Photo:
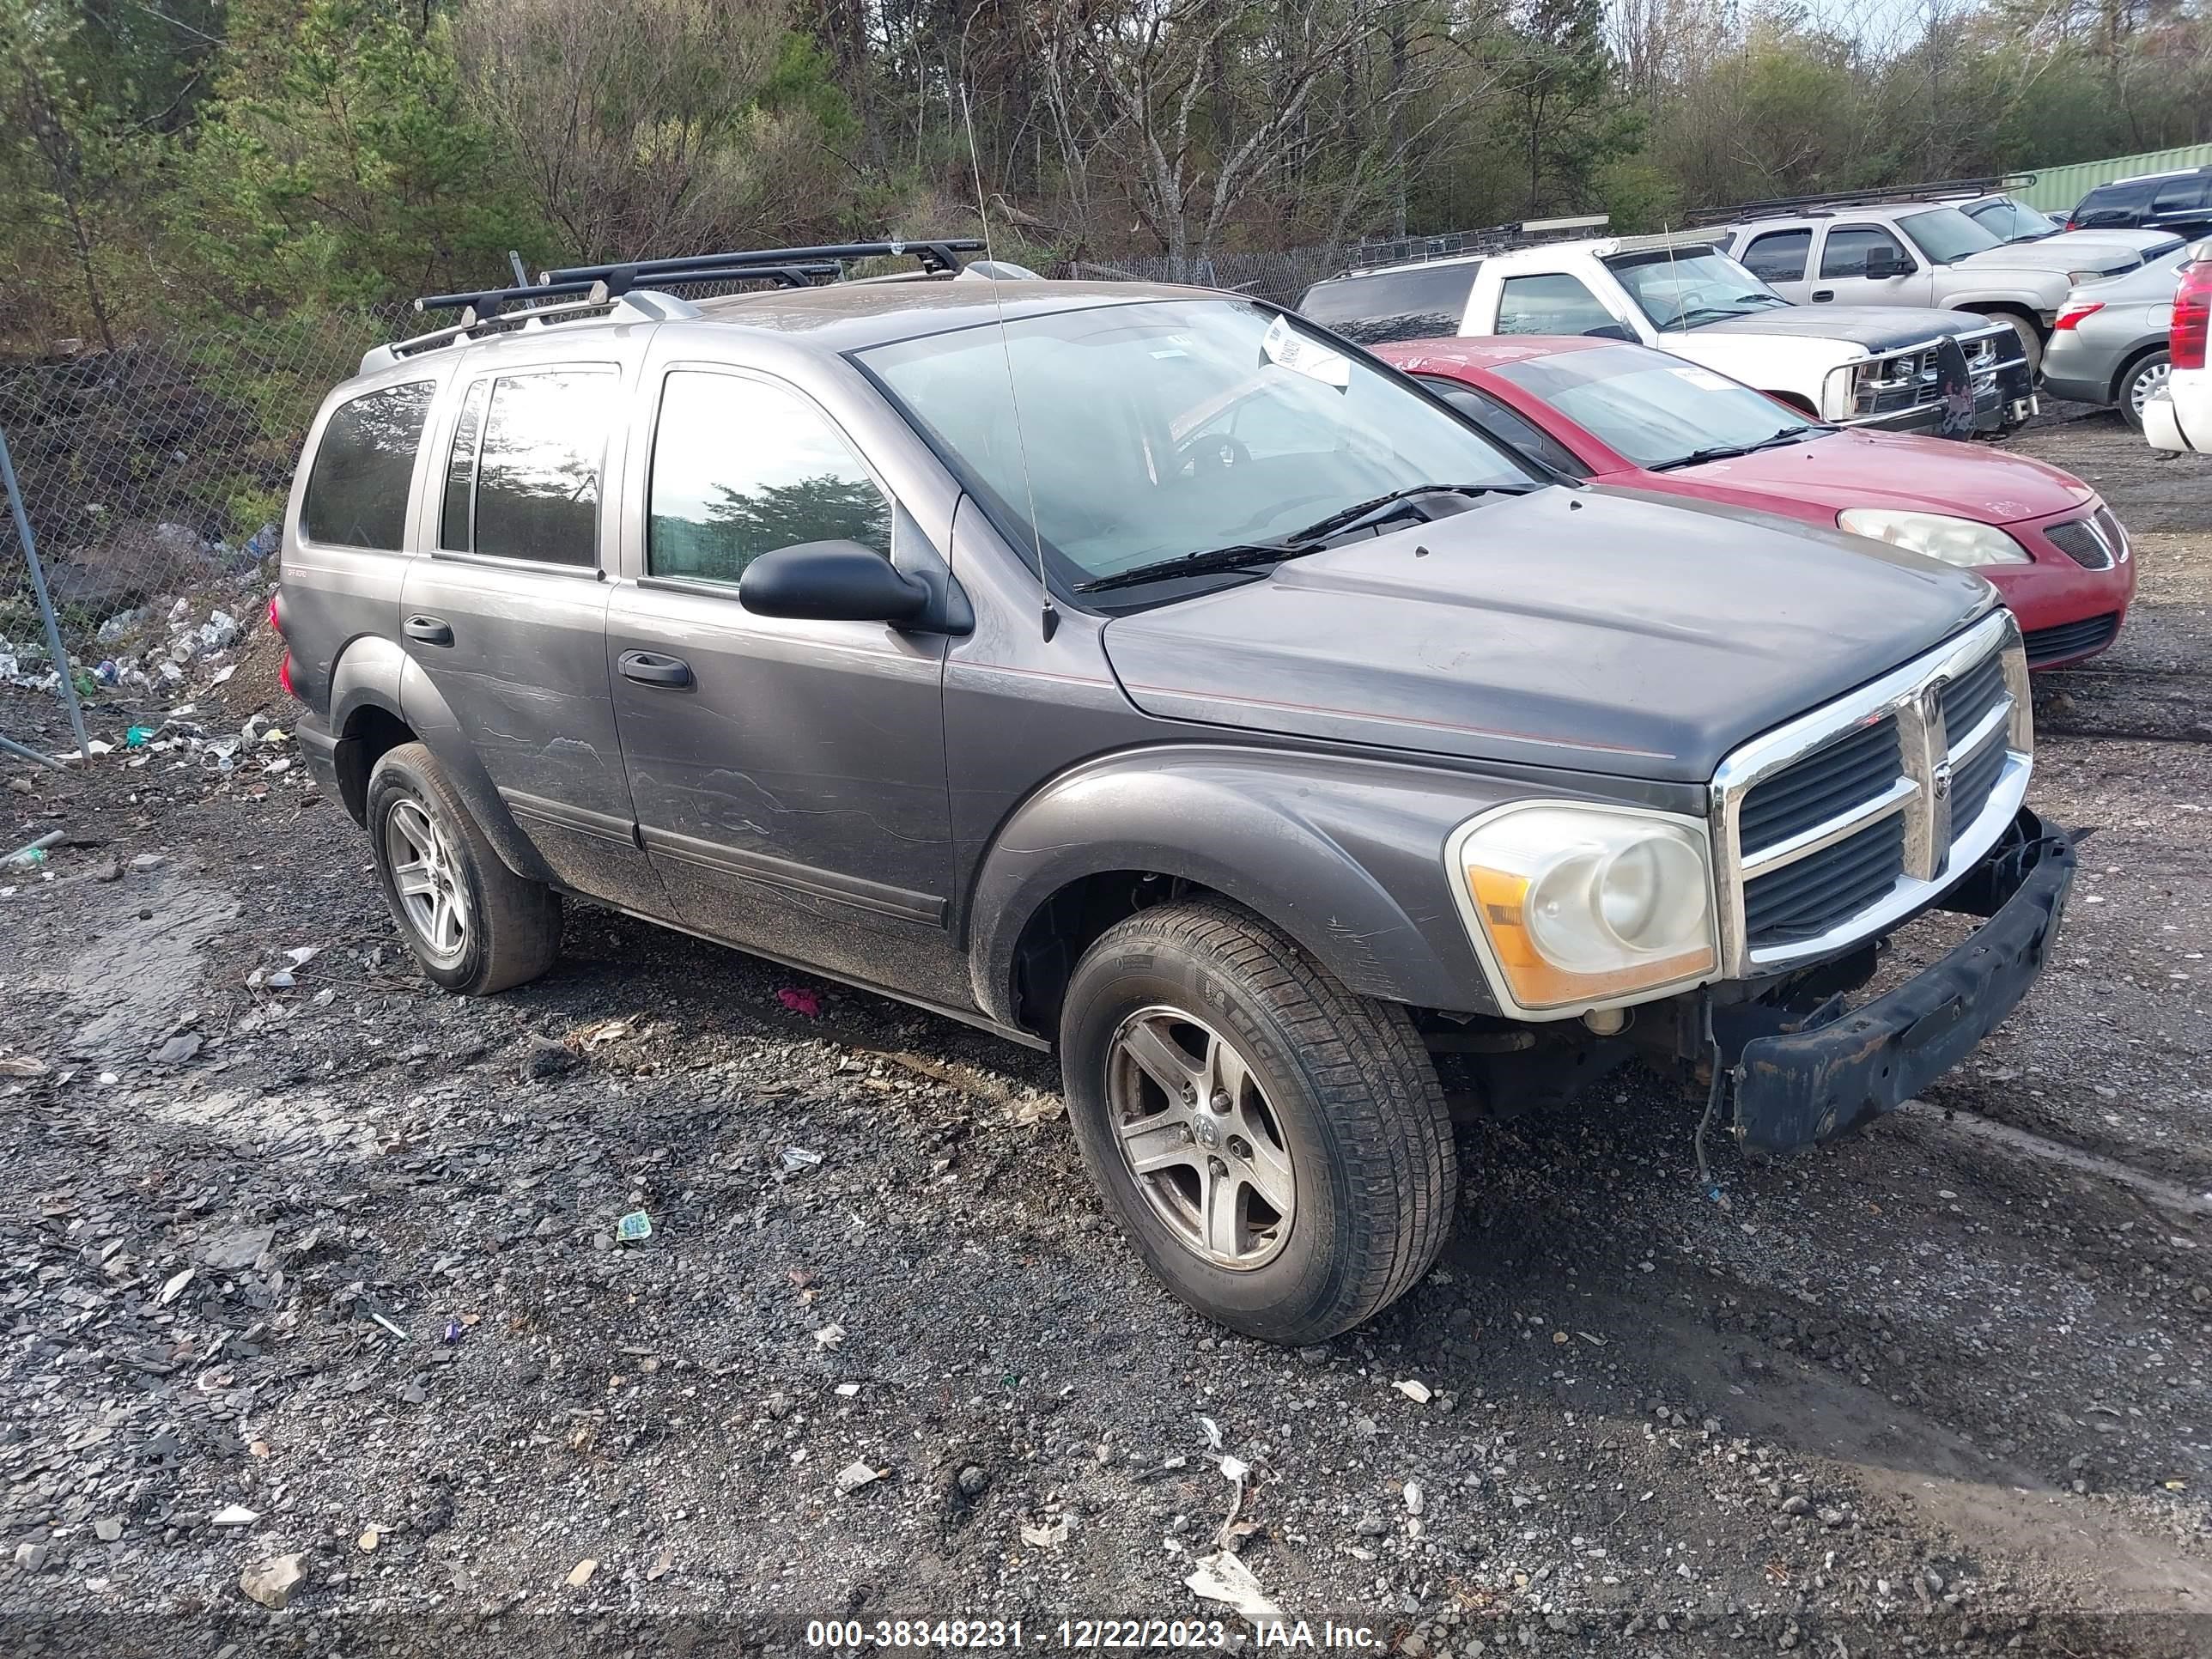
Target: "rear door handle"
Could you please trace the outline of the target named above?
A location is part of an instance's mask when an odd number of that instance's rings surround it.
[[[1832,301],[1834,296],[1834,290],[1831,289],[1814,289],[1809,297],[1815,303]]]
[[[452,626],[442,619],[425,615],[416,615],[406,617],[403,629],[408,638],[428,644],[450,647],[455,642]]]
[[[618,659],[618,666],[624,678],[639,684],[665,688],[683,688],[693,684],[693,675],[689,665],[680,659],[649,652],[629,651]]]

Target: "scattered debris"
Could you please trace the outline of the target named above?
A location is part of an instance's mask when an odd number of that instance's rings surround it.
[[[563,1582],[569,1588],[582,1588],[587,1585],[600,1564],[594,1559],[586,1558],[578,1561],[567,1574]]]
[[[287,1607],[291,1594],[306,1579],[305,1555],[297,1553],[275,1557],[247,1567],[240,1573],[240,1586],[246,1595],[263,1607],[280,1611]]]
[[[649,1214],[642,1210],[624,1214],[619,1218],[617,1230],[618,1238],[624,1242],[636,1242],[649,1238],[653,1232],[653,1225]]]
[[[812,989],[786,988],[776,992],[777,1000],[785,1009],[808,1018],[818,1018],[822,1012],[819,994]]]
[[[856,1461],[838,1472],[835,1480],[839,1492],[848,1495],[881,1479],[884,1472],[870,1468],[865,1462]]]
[[[1429,1402],[1432,1397],[1431,1390],[1419,1381],[1409,1379],[1397,1382],[1392,1385],[1397,1391],[1417,1404],[1425,1404]]]
[[[232,1504],[216,1512],[210,1518],[210,1524],[216,1528],[231,1528],[252,1526],[261,1519],[261,1513],[240,1504]]]
[[[1237,1554],[1222,1549],[1199,1558],[1194,1570],[1182,1582],[1200,1598],[1223,1602],[1249,1620],[1280,1619],[1281,1608],[1264,1591],[1255,1576]]]
[[[1042,1523],[1023,1522],[1018,1529],[1021,1540],[1026,1546],[1039,1548],[1056,1548],[1066,1542],[1071,1534],[1072,1522],[1063,1512]]]

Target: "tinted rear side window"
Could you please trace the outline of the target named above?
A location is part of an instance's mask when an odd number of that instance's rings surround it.
[[[1808,227],[1765,234],[1754,239],[1741,258],[1745,266],[1763,280],[1771,283],[1802,281],[1805,276],[1813,234]]]
[[[407,507],[415,460],[435,383],[424,380],[389,387],[347,401],[332,413],[312,465],[302,510],[301,530],[310,542],[397,552],[404,547]]]
[[[2154,211],[2163,211],[2193,209],[2203,206],[2206,201],[2208,184],[2212,184],[2212,179],[2203,174],[2166,180],[2160,185],[2151,204]]]
[[[1351,339],[1370,344],[1401,340],[1455,337],[1460,332],[1480,259],[1455,263],[1427,264],[1328,280],[1309,289],[1298,308],[1304,315]]]
[[[615,377],[612,370],[574,369],[501,377],[492,389],[476,471],[472,550],[480,555],[589,568],[597,563],[599,504],[608,413],[614,402]]]
[[[2155,181],[2143,180],[2131,183],[2103,185],[2094,188],[2083,198],[2072,216],[2077,223],[2130,224],[2148,207]]]

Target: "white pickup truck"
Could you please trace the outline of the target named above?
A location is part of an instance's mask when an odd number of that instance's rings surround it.
[[[1310,288],[1298,307],[1306,316],[1361,343],[1418,338],[1510,334],[1595,335],[1655,346],[1757,387],[1813,416],[1840,423],[1961,437],[2011,428],[2033,413],[2033,375],[2016,332],[2006,323],[1952,310],[1792,305],[1705,238],[1680,235],[1601,238],[1348,271]]]

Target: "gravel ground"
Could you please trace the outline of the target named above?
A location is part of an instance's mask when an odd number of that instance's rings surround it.
[[[1782,1165],[1720,1159],[1721,1204],[1692,1180],[1690,1108],[1637,1079],[1559,1115],[1462,1130],[1462,1210],[1439,1270],[1370,1328],[1297,1352],[1222,1334],[1158,1291],[1091,1198],[1045,1060],[956,1025],[580,906],[553,975],[489,1002],[447,998],[417,978],[382,908],[358,830],[270,743],[223,775],[183,754],[115,755],[68,777],[9,768],[8,844],[64,829],[44,872],[0,878],[0,1652],[694,1652],[804,1641],[806,1618],[1024,1620],[1024,1644],[1060,1647],[1061,1618],[1237,1619],[1183,1583],[1224,1537],[1285,1617],[1357,1627],[1407,1652],[2200,1655],[2212,1650],[2212,1029],[2204,951],[2212,935],[2212,465],[2160,462],[2104,416],[2037,425],[2016,441],[2094,477],[2142,536],[2139,607],[2112,653],[2041,687],[2040,811],[2094,831],[2057,956],[2026,1006],[1958,1075],[1862,1137]],[[276,699],[265,643],[200,714],[225,729]],[[0,731],[54,738],[50,708],[0,702]]]

